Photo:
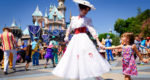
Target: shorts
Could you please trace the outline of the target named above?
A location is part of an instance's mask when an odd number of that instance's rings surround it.
[[[145,48],[140,48],[141,54],[146,54],[147,52]]]
[[[27,62],[27,63],[31,62],[31,57],[30,56],[26,56],[25,58]]]

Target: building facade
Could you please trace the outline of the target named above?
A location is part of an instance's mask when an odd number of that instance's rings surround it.
[[[66,8],[64,4],[65,2],[65,0],[58,0],[58,4],[57,8],[55,5],[50,5],[48,9],[47,7],[45,10],[44,16],[40,9],[38,5],[32,15],[32,21],[34,25],[33,25],[34,27],[39,26],[40,26],[40,32],[39,30],[40,36],[37,36],[42,39],[43,34],[44,35],[48,35],[48,36],[51,40],[52,36],[54,36],[60,40],[57,41],[63,40],[66,30],[66,29],[69,24],[69,22],[66,22],[65,17]],[[29,38],[33,38],[33,34],[32,36],[31,33],[29,29],[29,26],[23,31],[23,35],[22,39],[24,40],[28,40]]]
[[[45,10],[45,14],[43,15],[41,11],[40,12],[38,5],[35,11],[33,12],[32,16],[33,20],[33,24],[37,23],[35,22],[37,21],[39,25],[43,30],[43,31],[47,30],[51,30],[52,31],[57,29],[58,30],[65,30],[66,28],[65,14],[66,8],[64,4],[65,0],[58,0],[58,7],[57,7],[54,5],[50,5],[49,10],[47,9]]]

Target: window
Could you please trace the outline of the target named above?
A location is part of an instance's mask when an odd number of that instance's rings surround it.
[[[44,34],[48,34],[48,30],[44,30]]]
[[[52,30],[52,25],[50,25],[49,28],[49,30]]]
[[[55,24],[54,29],[57,29],[57,25],[56,26]]]
[[[54,21],[58,20],[57,19],[56,15],[55,17],[54,15]]]
[[[62,26],[60,24],[59,26],[59,30],[62,30]]]

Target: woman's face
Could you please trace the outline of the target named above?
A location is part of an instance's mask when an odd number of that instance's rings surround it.
[[[84,16],[88,13],[90,9],[88,8],[84,9],[82,9],[80,10],[80,14]]]

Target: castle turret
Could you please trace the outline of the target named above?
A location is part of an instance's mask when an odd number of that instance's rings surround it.
[[[64,4],[65,0],[58,0],[58,9],[61,14],[65,17],[65,14],[66,8]]]
[[[17,39],[22,37],[22,31],[17,25],[15,19],[13,19],[13,21],[10,27],[11,31],[15,37],[16,39],[17,37]]]
[[[51,12],[53,8],[52,4],[51,6],[50,4],[49,11],[50,12]]]
[[[42,13],[39,9],[38,5],[36,8],[36,9],[32,15],[33,19],[33,24],[35,24],[35,21],[40,21],[40,19],[42,19],[43,14]],[[42,26],[41,25],[41,27],[42,27]]]
[[[13,21],[11,25],[11,27],[17,27],[17,25],[15,19],[13,19]]]
[[[47,11],[47,7],[45,11],[44,22],[44,28],[49,28],[49,23]]]

